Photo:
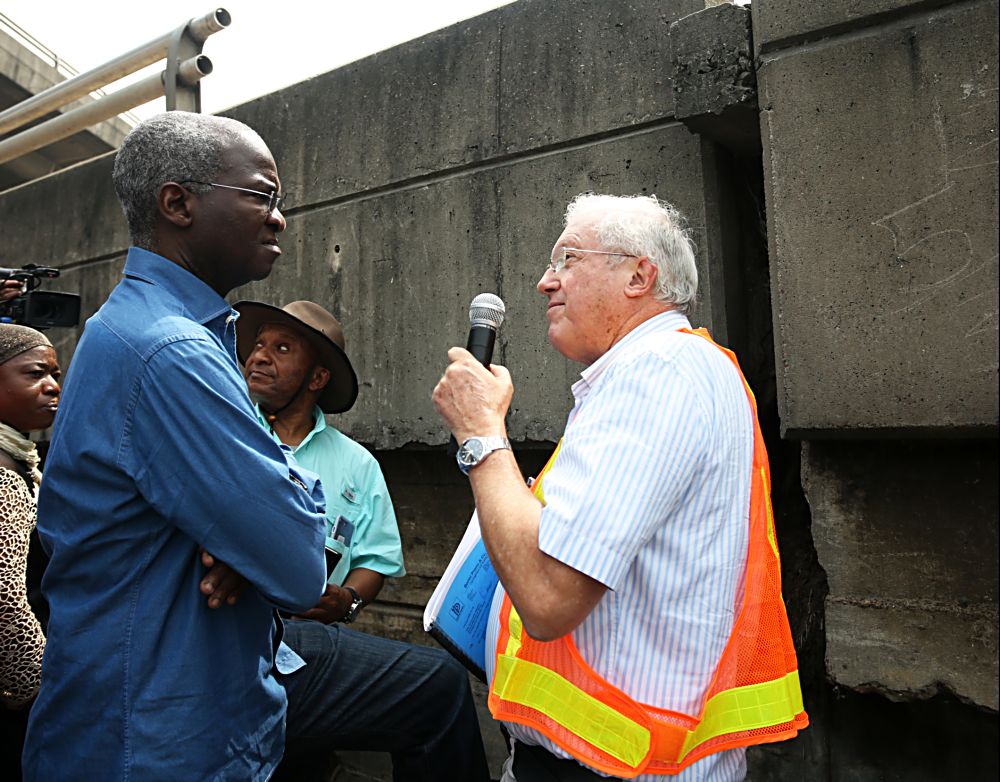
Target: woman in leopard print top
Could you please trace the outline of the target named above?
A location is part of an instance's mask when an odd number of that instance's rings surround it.
[[[19,708],[31,702],[38,688],[45,639],[42,630],[27,601],[26,588],[26,565],[30,533],[35,525],[37,488],[40,478],[37,453],[34,446],[23,433],[51,427],[58,406],[60,373],[54,350],[45,335],[26,327],[0,323],[0,598],[0,701],[8,708]]]
[[[0,580],[0,593],[4,597],[0,603],[0,697],[6,707],[19,707],[31,701],[38,687],[45,639],[38,621],[27,602],[25,577],[29,540],[35,521],[35,499],[19,472],[0,466]]]

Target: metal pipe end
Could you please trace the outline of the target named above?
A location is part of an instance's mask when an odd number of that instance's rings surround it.
[[[178,78],[185,86],[192,86],[205,76],[209,75],[212,71],[214,67],[210,59],[204,55],[198,55],[180,63],[178,67]]]
[[[192,18],[188,23],[187,30],[189,36],[198,44],[203,44],[209,36],[231,25],[231,15],[226,9],[220,7],[201,17]]]

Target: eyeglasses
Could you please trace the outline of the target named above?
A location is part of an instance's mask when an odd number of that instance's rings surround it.
[[[250,193],[260,197],[267,202],[266,212],[269,217],[275,210],[279,210],[285,201],[285,195],[279,194],[276,189],[269,192],[264,192],[242,187],[233,186],[210,182],[202,182],[195,180],[187,180],[180,184],[188,183],[192,183]]]
[[[547,266],[547,271],[551,271],[554,274],[558,274],[567,267],[571,259],[567,258],[566,253],[568,252],[597,254],[628,257],[637,257],[626,253],[603,251],[562,246],[557,252],[555,258],[550,260]]]

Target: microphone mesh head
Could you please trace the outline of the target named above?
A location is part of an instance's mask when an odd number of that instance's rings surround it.
[[[504,320],[505,312],[505,306],[503,302],[498,296],[488,293],[484,293],[476,296],[470,304],[469,317],[472,325],[485,325],[497,331]]]

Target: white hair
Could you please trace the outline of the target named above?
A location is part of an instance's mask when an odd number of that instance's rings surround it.
[[[676,208],[654,196],[619,196],[585,193],[577,196],[567,206],[565,217],[566,226],[573,220],[593,214],[596,234],[604,250],[618,251],[627,256],[645,256],[656,266],[658,273],[654,297],[685,314],[692,312],[696,301],[698,276],[695,261],[695,247],[687,231],[685,219]],[[623,262],[624,258],[613,261],[614,265]]]

